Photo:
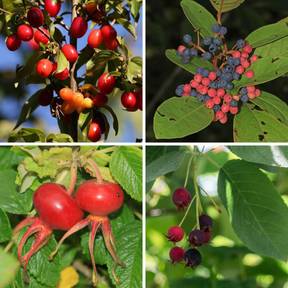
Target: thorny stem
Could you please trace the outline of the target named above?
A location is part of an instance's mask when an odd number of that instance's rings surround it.
[[[97,164],[92,159],[88,159],[86,162],[92,169],[96,177],[98,183],[103,183],[103,179],[99,168]]]

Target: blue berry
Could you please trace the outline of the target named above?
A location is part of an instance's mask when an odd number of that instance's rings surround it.
[[[214,53],[212,54],[217,53],[215,52],[219,49],[218,48],[215,44],[211,44],[209,47],[209,52]]]
[[[185,34],[183,37],[183,39],[184,43],[189,44],[192,42],[192,36],[188,34]]]
[[[235,66],[235,62],[233,57],[228,57],[227,62],[230,66]]]
[[[206,60],[211,60],[212,56],[213,55],[209,52],[206,52],[202,54],[202,58]]]
[[[222,75],[222,71],[221,70],[217,70],[216,73],[217,77],[220,77]]]
[[[239,58],[233,58],[234,60],[234,65],[236,66],[240,65],[240,61],[241,62]]]
[[[185,57],[189,57],[190,55],[190,49],[185,49],[183,52],[183,56]]]
[[[221,106],[217,104],[218,105],[214,105],[213,108],[213,109],[215,112],[220,111],[221,107]]]
[[[212,38],[210,37],[205,37],[203,40],[203,44],[206,46],[208,46],[212,44]]]
[[[232,90],[234,88],[234,84],[230,82],[228,83],[227,83],[226,87],[228,90]]]
[[[242,95],[244,96],[240,96],[242,97],[240,98],[243,103],[245,103],[249,101],[249,99],[248,95]]]
[[[230,73],[234,71],[234,67],[230,65],[225,65],[225,68],[224,66],[223,70],[225,73]]]
[[[226,87],[227,83],[227,81],[223,79],[222,78],[219,82],[219,86],[221,86],[218,88],[222,88]]]
[[[183,91],[184,85],[181,85],[177,86],[177,87],[175,91],[176,95],[178,96],[182,96],[183,95]]]
[[[215,81],[211,82],[210,81],[209,87],[215,89],[219,88],[218,87],[217,82]]]
[[[230,103],[230,106],[235,107],[239,106],[238,105],[238,102],[234,100],[233,99]]]
[[[192,48],[190,50],[190,56],[195,57],[193,56],[198,56],[198,51],[196,49]]]
[[[197,92],[195,89],[192,89],[190,95],[190,96],[195,97],[196,97],[198,93]]]
[[[235,72],[233,74],[233,79],[235,80],[239,80],[241,76],[241,75]]]
[[[205,99],[203,95],[200,94],[200,96],[198,98],[200,102],[204,102],[204,98]]]
[[[211,99],[208,95],[204,95],[204,100],[205,102]]]
[[[222,76],[223,79],[229,81],[231,81],[233,79],[233,75],[230,73],[224,73]]]
[[[247,88],[244,87],[240,89],[240,95],[246,95],[248,93]]]
[[[223,25],[220,29],[219,34],[223,36],[227,34],[228,31],[226,27],[224,26]]]
[[[238,41],[237,39],[236,46],[238,49],[242,49],[245,45],[245,40],[241,39],[239,39]]]
[[[221,46],[223,43],[221,39],[217,38],[213,38],[213,44],[215,44],[217,46]]]
[[[219,33],[221,29],[221,25],[217,24],[214,24],[212,27],[212,32],[217,33]]]
[[[198,74],[201,74],[202,75],[204,68],[200,67],[199,66],[196,70],[197,75]]]
[[[202,74],[202,76],[207,77],[209,76],[209,71],[205,69],[203,69]]]

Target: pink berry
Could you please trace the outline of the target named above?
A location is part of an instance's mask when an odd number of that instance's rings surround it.
[[[225,99],[223,100],[227,103],[230,103],[232,99],[231,95],[227,94],[225,94],[223,99]]]
[[[248,93],[250,93],[251,91],[251,93],[255,92],[256,89],[255,86],[247,86],[246,88]]]
[[[232,57],[235,58],[240,58],[241,56],[241,52],[239,51],[233,51],[232,53]]]
[[[191,200],[191,195],[189,191],[187,189],[183,188],[179,188],[174,191],[172,198],[173,203],[175,204],[177,208],[181,209],[185,208],[190,204]]]
[[[216,89],[210,88],[208,91],[208,96],[211,97],[215,97],[216,95]]]
[[[181,241],[183,239],[184,235],[184,230],[179,226],[172,226],[174,227],[170,227],[167,233],[167,236],[165,236],[169,239],[168,240],[175,243]]]
[[[230,108],[231,107],[227,104],[223,104],[221,108],[222,112],[226,113],[229,112]]]
[[[223,88],[219,88],[217,91],[217,96],[219,97],[223,97],[225,94],[225,90]]]
[[[248,60],[244,60],[246,61],[241,61],[241,65],[246,69],[250,67],[251,64],[250,63]]]
[[[190,94],[191,92],[191,86],[189,84],[185,84],[183,88],[183,89],[184,94]]]
[[[206,101],[205,105],[208,109],[212,109],[214,106],[214,100],[212,99],[210,99]]]
[[[212,81],[216,80],[217,76],[216,72],[210,72],[208,76],[208,78]]]
[[[245,76],[248,78],[253,78],[254,76],[254,72],[252,70],[248,70],[250,71],[245,72]]]
[[[194,80],[199,83],[201,83],[202,79],[202,75],[201,74],[197,74],[194,76]]]
[[[221,103],[221,98],[218,96],[217,96],[213,98],[214,104],[216,104],[216,105]]]
[[[243,48],[243,52],[245,52],[249,54],[251,53],[253,49],[251,45],[247,44],[249,45],[247,45]]]
[[[181,55],[183,53],[186,48],[184,45],[180,45],[181,46],[178,46],[177,50]]]
[[[240,65],[236,67],[235,72],[239,74],[243,74],[245,70],[243,66]]]
[[[227,123],[228,119],[227,114],[225,114],[225,116],[220,119],[219,120],[220,123],[223,124]]]
[[[234,115],[237,114],[239,109],[237,108],[239,107],[230,107],[230,113]]]
[[[184,257],[185,252],[184,249],[176,246],[172,248],[171,249],[169,253],[170,258],[172,263],[176,263],[182,261]]]
[[[216,113],[216,117],[217,121],[219,119],[223,119],[221,118],[225,117],[225,113],[224,112],[220,110],[221,111],[217,111]]]
[[[201,83],[205,86],[209,86],[210,82],[210,79],[208,78],[203,78]]]
[[[251,63],[253,63],[257,61],[258,60],[258,56],[257,55],[253,55],[250,59]]]
[[[256,89],[255,92],[256,97],[258,97],[262,94],[261,93],[260,89]]]
[[[239,95],[235,95],[231,98],[233,98],[233,100],[238,101],[240,100],[240,96]]]
[[[202,95],[204,95],[208,93],[208,87],[202,86],[204,85],[199,85],[197,91]]]
[[[255,92],[248,92],[248,94],[247,94],[249,99],[253,99],[256,98]]]
[[[249,54],[245,52],[242,52],[241,54],[241,58],[243,58],[247,59],[249,56]]]
[[[192,88],[196,88],[200,85],[199,84],[197,81],[193,80],[192,81],[191,79],[190,84]]]

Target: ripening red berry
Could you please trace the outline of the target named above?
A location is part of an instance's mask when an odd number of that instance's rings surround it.
[[[49,77],[52,72],[53,68],[53,66],[52,62],[47,59],[42,59],[38,61],[36,65],[36,70],[37,74],[43,78],[45,78]]]
[[[225,118],[225,113],[221,110],[220,110],[216,112],[215,116],[217,120],[222,119],[224,116]]]
[[[215,96],[213,99],[214,104],[218,105],[219,104],[221,103],[221,98],[219,96]]]
[[[79,16],[75,18],[74,17],[74,21],[73,19],[69,32],[70,30],[70,35],[74,38],[80,38],[84,36],[88,28],[88,26],[87,22],[83,17]]]
[[[227,123],[228,119],[227,114],[225,114],[225,116],[223,118],[219,119],[219,121],[222,125],[223,124]]]
[[[253,49],[251,45],[247,44],[243,49],[244,52],[250,54],[251,53]]]
[[[235,72],[239,74],[243,74],[245,70],[243,66],[240,65],[236,67]]]
[[[6,40],[6,44],[7,48],[11,51],[16,51],[21,45],[21,40],[16,36],[18,35],[14,34],[9,36],[8,36]]]
[[[114,76],[113,75],[109,75],[109,73],[104,73],[99,77],[98,81],[97,86],[100,92],[104,94],[108,94],[112,92],[115,86],[116,82],[116,80]]]
[[[239,110],[238,107],[230,107],[230,113],[234,115],[236,115],[237,114]]]
[[[177,52],[180,54],[182,54],[186,48],[184,45],[179,45],[177,49]]]
[[[187,189],[183,188],[179,188],[175,190],[172,197],[173,202],[176,206],[176,207],[180,209],[185,208],[190,204],[191,200],[191,195],[189,191]]]
[[[27,14],[27,19],[29,23],[32,27],[37,28],[43,25],[44,23],[44,15],[41,9],[37,7],[34,7],[30,8]]]
[[[253,63],[257,61],[258,60],[258,56],[257,55],[253,55],[250,59],[251,63]]]
[[[105,94],[101,93],[97,93],[96,95],[91,96],[92,102],[93,100],[93,105],[97,107],[99,107],[103,106],[108,102],[108,98]]]
[[[39,50],[40,49],[40,45],[36,42],[34,38],[32,38],[28,43],[29,47],[34,50]]]
[[[65,56],[67,60],[71,63],[73,63],[77,61],[78,57],[78,53],[76,49],[73,45],[69,44],[65,44],[61,49],[61,50]]]
[[[20,40],[25,41],[29,41],[33,38],[33,34],[34,34],[33,30],[31,26],[27,24],[22,24],[18,26],[17,31],[17,35]]]
[[[211,87],[208,91],[208,96],[211,97],[215,97],[216,95],[216,89],[212,88]]]
[[[59,0],[45,0],[44,5],[45,5],[45,9],[49,15],[49,16],[53,17],[57,16],[57,15],[59,12],[61,8],[61,1]]]
[[[200,74],[195,74],[194,79],[196,82],[201,83],[202,79],[202,75]]]
[[[47,86],[47,87],[41,90],[38,96],[38,99],[39,105],[43,106],[47,106],[51,104],[53,97],[53,89],[49,86]]]
[[[184,235],[184,230],[179,226],[173,226],[168,229],[167,236],[165,236],[169,239],[168,240],[175,243],[181,241],[183,239]]]
[[[217,93],[217,96],[221,98],[222,97],[225,95],[225,90],[223,88],[219,88],[221,89],[218,89],[216,95]]]
[[[136,93],[132,92],[124,92],[121,97],[121,102],[124,107],[129,111],[136,111],[138,108],[138,101]]]
[[[205,102],[205,106],[209,109],[212,109],[214,106],[214,100],[212,99],[210,99]]]
[[[170,252],[169,253],[170,258],[172,263],[176,263],[182,261],[184,257],[185,252],[183,248],[179,247],[176,246],[176,247],[171,248]]]
[[[112,39],[111,41],[109,40],[104,40],[105,47],[110,50],[114,50],[118,47],[118,43],[119,44],[117,39]]]
[[[248,70],[250,71],[245,72],[245,76],[248,78],[253,78],[254,76],[254,72],[252,70]]]
[[[103,42],[103,37],[102,33],[100,29],[95,29],[97,30],[92,30],[89,35],[88,38],[88,45],[92,48],[98,48]]]
[[[48,30],[44,28],[40,28],[36,30],[35,29],[34,36],[34,40],[38,43],[40,44],[41,43],[45,45],[49,43],[49,35],[50,35]]]
[[[191,79],[190,84],[192,88],[196,88],[200,85],[199,84],[196,80],[192,80]]]
[[[54,76],[56,78],[63,81],[69,78],[70,74],[68,68],[65,68],[63,71],[55,73]]]
[[[212,81],[216,80],[217,76],[216,72],[210,72],[208,76],[208,78]]]
[[[230,108],[231,107],[227,104],[223,104],[221,108],[221,110],[225,113],[229,112]]]
[[[115,39],[117,37],[117,33],[116,31],[111,25],[107,24],[108,25],[103,25],[101,28],[101,30],[104,40],[107,41]]]
[[[95,142],[99,141],[101,138],[102,131],[101,130],[100,124],[96,121],[92,121],[89,126],[88,130],[87,137],[90,141]]]

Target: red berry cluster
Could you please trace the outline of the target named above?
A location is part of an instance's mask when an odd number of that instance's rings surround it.
[[[192,248],[185,249],[179,246],[175,246],[170,249],[169,255],[172,263],[178,263],[184,261],[187,266],[194,268],[198,266],[201,262],[202,258],[200,252],[195,248],[203,245],[208,243],[211,239],[212,225],[212,219],[207,215],[204,214],[199,217],[199,229],[195,229],[190,232],[188,239],[189,245]],[[186,209],[191,201],[191,195],[189,191],[184,188],[179,188],[174,191],[172,198],[173,202],[178,209]],[[166,236],[168,240],[174,243],[174,244],[180,241],[184,238],[185,233],[182,227],[178,226],[174,226],[169,228]]]
[[[183,39],[187,46],[180,45],[177,50],[178,55],[180,56],[184,64],[188,64],[193,57],[198,57],[199,50],[202,53],[201,58],[211,62],[215,68],[213,71],[201,67],[197,68],[196,73],[190,83],[179,85],[176,89],[176,95],[181,96],[190,96],[195,97],[204,104],[207,108],[211,109],[215,112],[214,121],[218,121],[223,124],[227,123],[229,112],[233,115],[237,114],[242,104],[261,95],[261,91],[254,86],[243,87],[238,91],[234,91],[235,81],[239,81],[241,77],[254,78],[254,72],[251,68],[252,63],[258,60],[257,55],[253,54],[253,47],[243,40],[238,40],[232,50],[228,51],[223,41],[227,30],[225,26],[212,26],[212,31],[215,33],[216,37],[208,37],[203,39],[203,47],[208,46],[208,52],[203,48],[198,45],[193,43],[191,35],[185,35]],[[222,35],[215,31],[225,28]]]

